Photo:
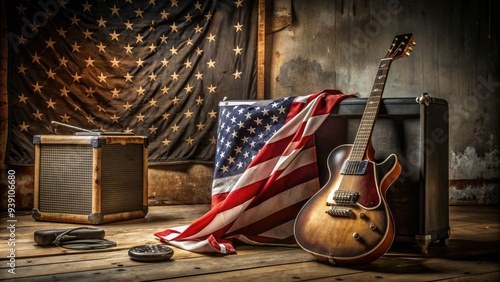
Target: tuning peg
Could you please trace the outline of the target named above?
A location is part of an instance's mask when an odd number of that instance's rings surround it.
[[[414,42],[413,40],[411,43],[412,46],[415,46],[416,44],[415,40]]]
[[[408,52],[405,52],[406,56],[410,56],[410,52],[406,51]]]
[[[413,51],[412,47],[408,47],[408,49],[410,52]]]

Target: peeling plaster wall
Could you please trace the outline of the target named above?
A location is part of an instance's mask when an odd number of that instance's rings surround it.
[[[499,112],[500,106],[500,1],[469,1],[393,0],[375,1],[353,0],[294,0],[293,5],[293,22],[288,28],[267,35],[266,58],[268,62],[266,88],[268,98],[310,94],[328,88],[335,88],[347,93],[354,93],[361,97],[369,96],[380,59],[384,57],[394,35],[413,32],[417,43],[410,57],[395,61],[392,65],[383,97],[416,97],[423,93],[448,100],[449,107],[448,117],[449,123],[449,190],[450,204],[500,204],[500,116]]]
[[[499,192],[498,177],[500,174],[500,150],[495,146],[486,146],[490,148],[484,150],[485,154],[479,155],[474,147],[468,147],[462,152],[457,153],[452,150],[450,154],[450,202],[456,204],[496,204],[500,202]],[[493,145],[492,141],[487,143]]]

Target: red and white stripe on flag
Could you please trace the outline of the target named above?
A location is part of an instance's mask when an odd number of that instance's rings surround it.
[[[307,200],[319,190],[314,134],[330,113],[334,106],[344,98],[351,97],[335,90],[327,90],[306,96],[295,97],[291,105],[285,123],[267,142],[241,174],[225,179],[214,179],[214,188],[220,180],[225,182],[225,189],[214,189],[212,193],[212,209],[192,224],[168,229],[155,234],[161,241],[186,250],[197,252],[213,252],[227,254],[236,252],[231,242],[235,239],[251,244],[280,245],[297,245],[293,233],[293,226],[296,216]]]

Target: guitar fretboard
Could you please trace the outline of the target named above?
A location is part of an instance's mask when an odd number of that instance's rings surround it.
[[[390,66],[392,62],[392,58],[383,58],[380,63],[372,90],[367,102],[360,124],[354,143],[352,151],[350,156],[350,160],[355,161],[359,161],[363,160],[372,134],[374,125],[380,106],[380,104]]]

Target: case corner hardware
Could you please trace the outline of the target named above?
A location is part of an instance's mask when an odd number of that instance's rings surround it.
[[[33,138],[33,143],[34,145],[38,145],[41,144],[41,136],[39,135],[34,135]]]
[[[418,104],[424,104],[428,107],[433,100],[433,99],[428,93],[424,93],[415,99]]]

